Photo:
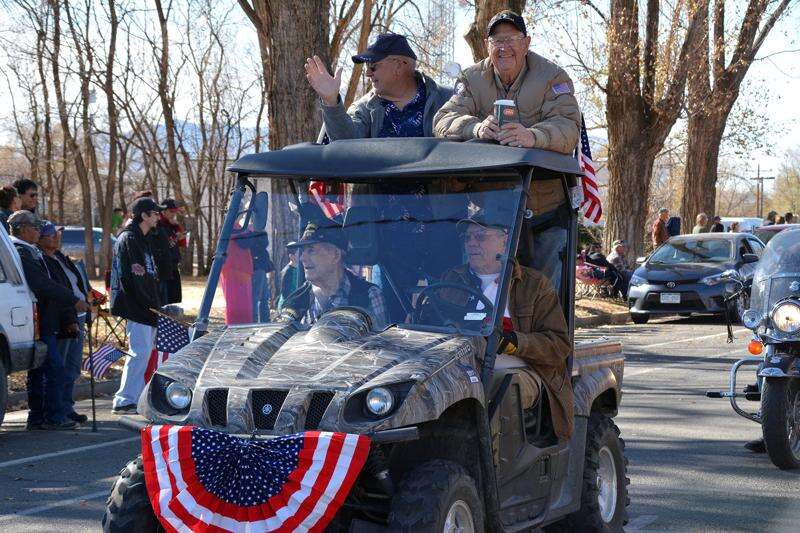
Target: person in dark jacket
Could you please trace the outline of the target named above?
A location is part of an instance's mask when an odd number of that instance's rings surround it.
[[[60,353],[64,359],[65,379],[62,398],[66,411],[67,418],[79,423],[85,423],[88,419],[87,415],[77,413],[74,408],[74,385],[76,380],[80,376],[86,325],[91,323],[91,313],[72,313],[62,316],[62,327],[60,332],[58,344]],[[42,227],[39,246],[51,271],[60,278],[60,282],[69,288],[78,299],[88,302],[88,281],[72,260],[60,251],[62,226],[58,228],[51,222],[45,222]]]
[[[151,233],[151,243],[158,273],[160,290],[160,297],[162,305],[182,302],[182,290],[180,272],[181,255],[180,251],[181,243],[185,246],[185,239],[183,235],[183,229],[177,221],[177,217],[180,209],[176,201],[172,199],[166,199],[160,204],[163,210],[157,226]]]
[[[32,212],[21,210],[11,215],[8,220],[12,233],[11,239],[19,254],[27,283],[37,300],[41,341],[47,346],[47,355],[44,366],[28,371],[27,384],[29,409],[27,429],[72,429],[77,425],[73,420],[69,420],[63,403],[64,369],[63,359],[58,350],[57,335],[60,331],[63,317],[71,307],[70,313],[89,311],[89,305],[75,296],[73,292],[53,279],[56,274],[46,263],[42,254],[35,244],[39,241],[41,222]]]
[[[20,199],[15,187],[6,185],[0,188],[0,223],[5,228],[6,232],[10,232],[7,220],[11,214],[20,209]]]
[[[120,387],[113,400],[113,414],[135,412],[139,396],[145,385],[144,377],[150,355],[155,345],[157,317],[150,309],[158,309],[161,305],[157,271],[151,245],[147,236],[157,226],[162,208],[149,197],[142,197],[132,203],[131,210],[133,217],[130,224],[121,231],[115,246],[111,272],[111,311],[113,315],[126,319],[129,344],[129,350],[124,367]]]

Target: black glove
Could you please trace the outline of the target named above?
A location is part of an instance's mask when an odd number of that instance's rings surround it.
[[[501,335],[501,340],[499,344],[497,353],[500,354],[513,355],[517,351],[518,345],[518,339],[516,333],[513,331],[507,332],[503,331]]]

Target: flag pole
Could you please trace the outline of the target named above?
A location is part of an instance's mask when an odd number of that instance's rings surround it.
[[[91,319],[92,319],[91,310],[88,310],[89,322],[87,326],[87,338],[89,349],[90,388],[91,403],[92,411],[92,432],[97,432],[96,410],[95,393],[95,378],[93,354],[92,324]]]

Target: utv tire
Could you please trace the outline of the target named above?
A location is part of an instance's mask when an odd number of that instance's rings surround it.
[[[645,324],[649,321],[650,315],[645,313],[630,313],[631,319],[634,324]]]
[[[629,479],[626,475],[628,461],[624,454],[625,444],[616,425],[608,416],[593,412],[588,421],[587,437],[580,509],[565,519],[569,531],[623,532],[623,525],[628,523],[627,507],[630,502],[628,494]]]
[[[122,471],[112,487],[102,522],[103,532],[111,533],[134,532],[138,533],[151,532],[164,532],[152,509],[145,485],[145,480],[141,455],[134,460],[128,463]]]
[[[766,378],[763,386],[761,406],[762,416],[762,430],[767,453],[774,465],[783,470],[790,470],[800,468],[800,381],[795,379],[777,378]]]
[[[432,460],[421,465],[406,473],[398,487],[391,504],[387,530],[394,532],[414,532],[437,533],[450,532],[479,533],[484,531],[484,509],[475,482],[463,467],[451,461],[439,460]]]

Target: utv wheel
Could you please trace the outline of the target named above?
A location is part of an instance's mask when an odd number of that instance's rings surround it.
[[[628,519],[626,508],[630,502],[627,487],[630,481],[626,476],[627,460],[624,454],[624,441],[619,437],[620,431],[613,421],[605,415],[593,412],[588,421],[587,437],[580,509],[566,519],[570,531],[588,531],[621,532]]]
[[[631,313],[630,315],[632,320],[634,324],[646,324],[649,320],[650,317],[649,314],[643,313]]]
[[[783,470],[787,470],[800,468],[800,381],[795,379],[775,378],[767,378],[764,382],[761,407],[762,411],[762,429],[767,453],[774,465]]]
[[[484,514],[483,505],[474,481],[464,468],[453,462],[442,460],[433,460],[416,467],[404,476],[392,500],[389,518],[389,531],[439,533],[471,533],[484,531]]]
[[[112,487],[111,493],[107,501],[106,509],[102,521],[103,531],[107,533],[139,532],[160,532],[164,531],[153,512],[146,488],[141,455],[127,464]]]

